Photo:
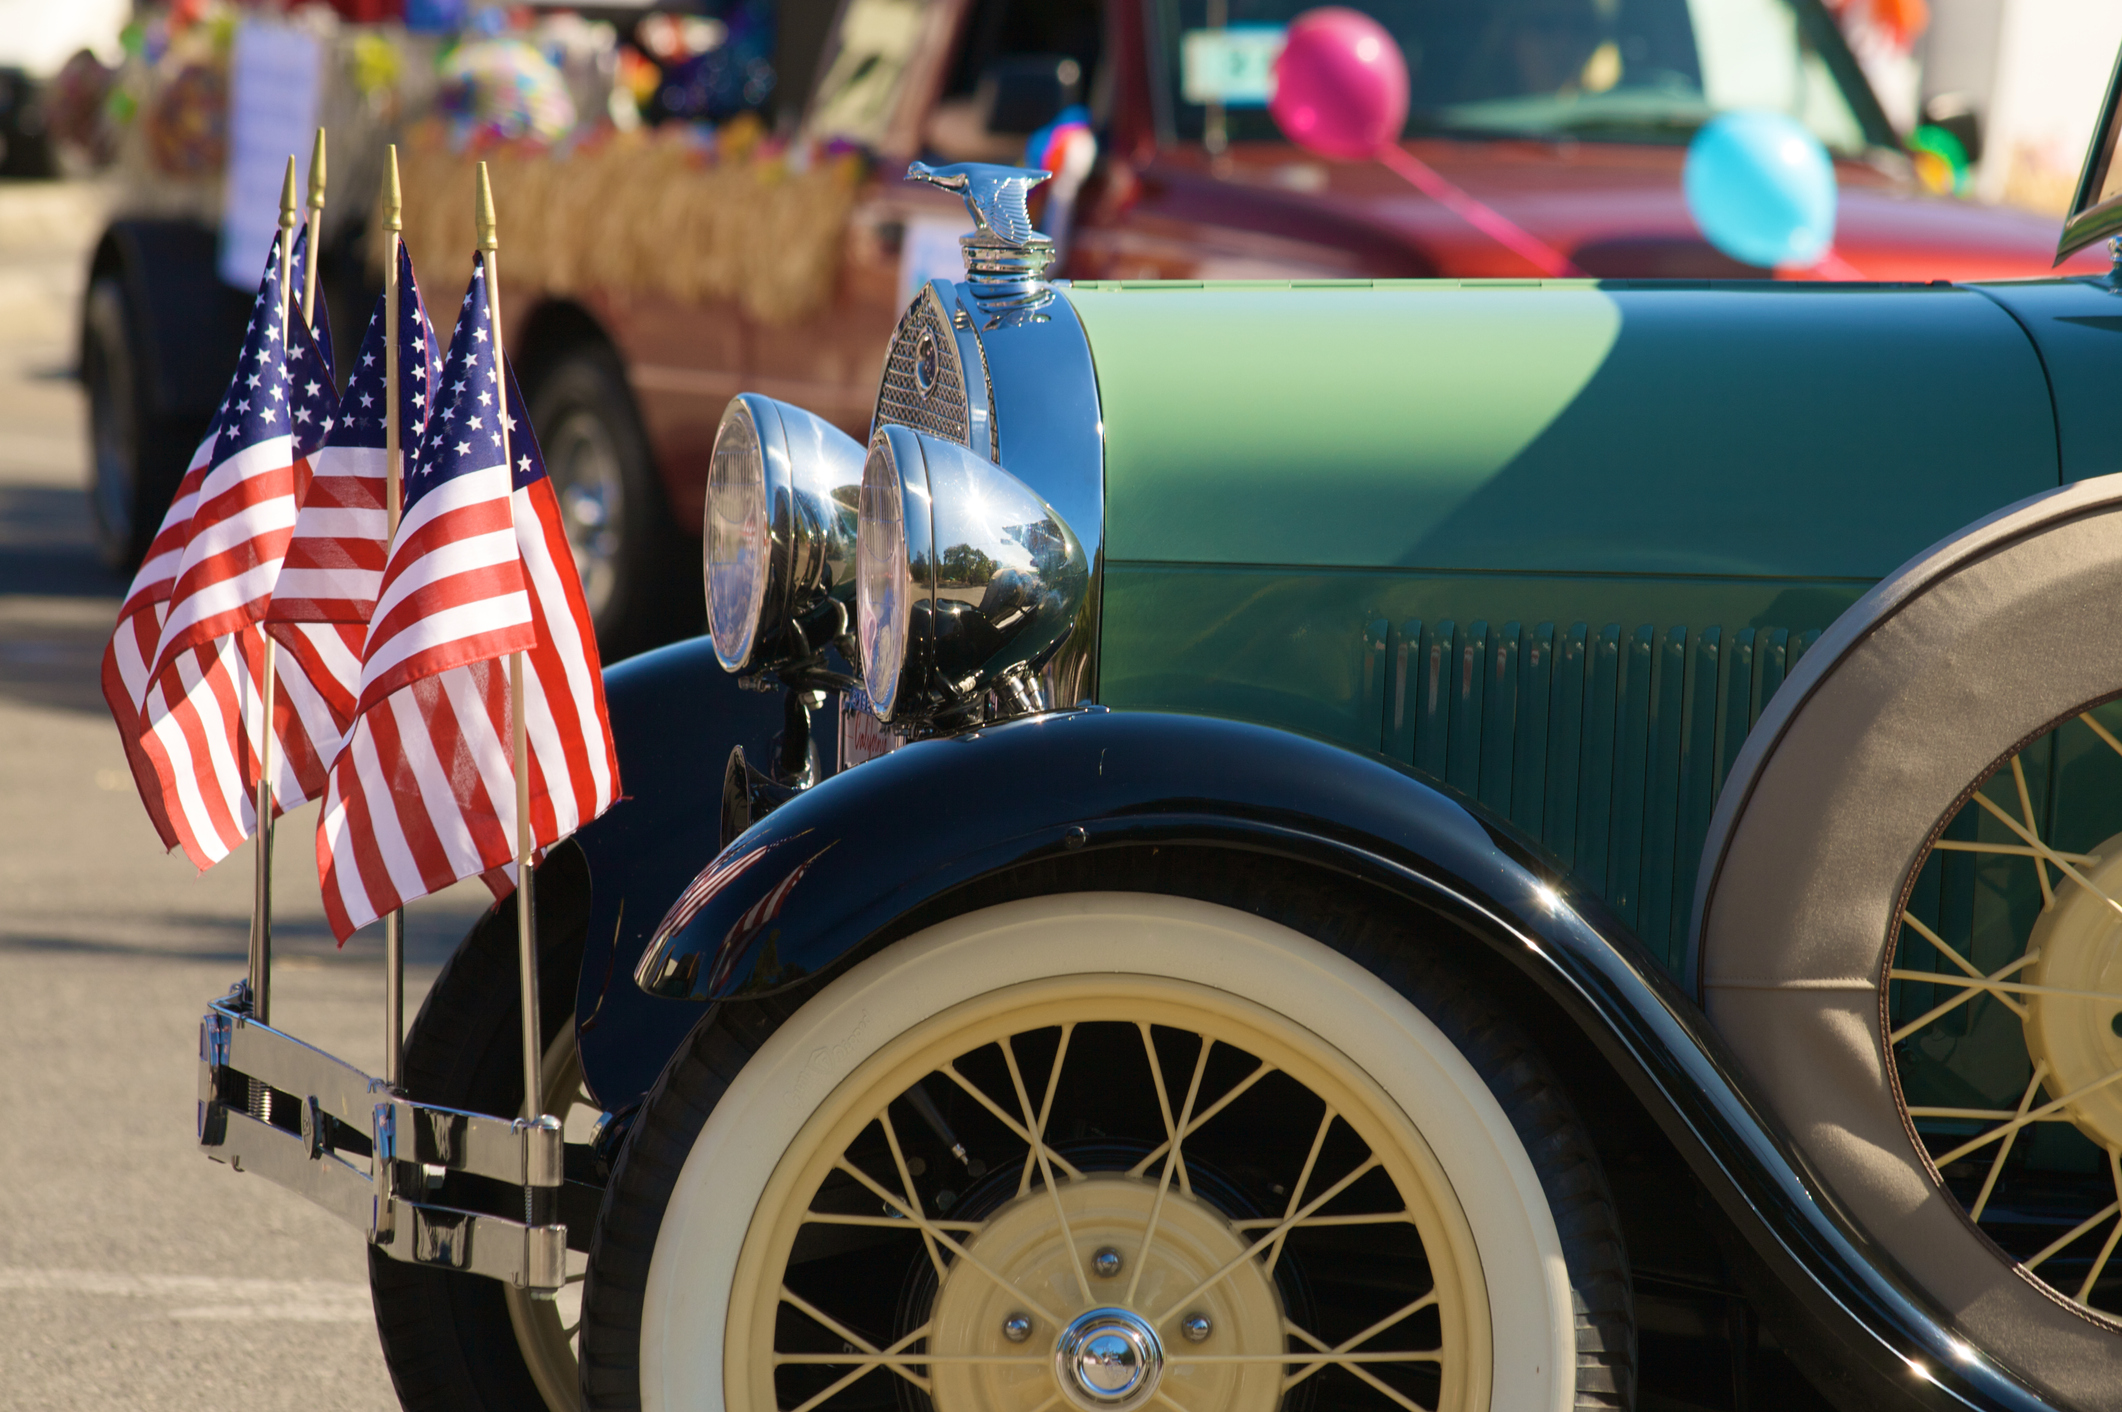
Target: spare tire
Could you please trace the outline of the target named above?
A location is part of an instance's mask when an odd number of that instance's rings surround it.
[[[2121,1265],[2113,1262],[2122,1173],[2109,1177],[2114,1143],[2074,1188],[2029,1171],[2034,1141],[2006,1142],[2035,1116],[2080,1128],[2017,1038],[2028,1004],[2028,938],[2088,880],[2101,839],[2122,833],[2122,793],[2111,824],[2083,823],[2069,858],[2049,843],[2059,774],[2029,780],[2021,755],[2065,726],[2095,736],[2078,718],[2122,694],[2122,637],[2112,627],[2122,596],[2122,475],[2073,484],[2010,507],[1930,549],[1878,585],[1830,627],[1775,696],[1734,765],[1712,820],[1695,905],[1694,980],[1713,1020],[1833,1196],[1972,1341],[2075,1407],[2122,1410]],[[2028,895],[2038,861],[2041,889],[2015,911],[1989,882],[1984,914],[1952,923],[1981,944],[1956,944],[1926,911],[1944,869],[1970,857],[2028,870],[2013,887]],[[1955,1011],[1983,1026],[1982,1069],[1935,1065],[1951,1046],[1925,1041],[1937,1018]],[[2007,1230],[1996,1217],[2001,1180],[2021,1188],[2019,1219],[2050,1235]],[[2090,1279],[2058,1278],[2056,1235],[2078,1242]],[[1961,1085],[1948,1100],[1914,1091],[1937,1082]],[[2058,1125],[2057,1141],[2084,1144]]]

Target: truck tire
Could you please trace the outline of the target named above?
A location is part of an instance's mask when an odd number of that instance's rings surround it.
[[[88,495],[98,555],[111,570],[127,574],[137,567],[151,543],[205,425],[201,420],[162,415],[150,396],[153,378],[144,360],[152,355],[139,338],[123,282],[113,274],[94,279],[84,301],[81,371],[87,397],[90,456]]]
[[[570,1283],[555,1300],[538,1300],[489,1278],[400,1262],[370,1249],[371,1292],[383,1351],[399,1400],[410,1412],[573,1412],[578,1375],[574,1351],[583,1255],[569,1254]],[[404,1052],[405,1085],[411,1097],[445,1106],[511,1117],[520,1110],[521,1072],[515,909],[511,898],[498,905],[477,923],[435,981],[407,1036]],[[539,868],[540,1016],[545,1037],[545,1111],[562,1118],[568,1142],[584,1142],[597,1114],[583,1090],[572,1012],[583,947],[588,883],[579,848],[566,843]],[[448,1183],[429,1200],[458,1206]]]
[[[696,542],[674,523],[618,357],[602,342],[583,341],[569,348],[544,370],[529,395],[532,416],[581,577],[604,660],[610,662],[695,632],[704,609]]]
[[[674,1057],[651,1094],[608,1187],[585,1298],[584,1397],[589,1408],[931,1406],[939,1411],[1066,1404],[1067,1379],[1106,1376],[1096,1358],[1066,1359],[1073,1341],[1117,1334],[1136,1348],[1136,1375],[1193,1412],[1336,1405],[1350,1397],[1441,1408],[1610,1409],[1632,1406],[1634,1337],[1626,1261],[1609,1191],[1588,1136],[1539,1050],[1464,978],[1423,958],[1395,924],[1318,888],[1263,887],[1243,866],[1212,861],[1184,887],[1219,899],[1140,892],[1047,892],[964,914],[893,945],[819,988],[716,1007]],[[904,1352],[959,1355],[926,1364]]]

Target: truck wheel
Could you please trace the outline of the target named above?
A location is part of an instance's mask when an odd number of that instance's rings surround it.
[[[90,445],[89,500],[99,557],[113,571],[130,572],[144,557],[194,448],[186,425],[158,415],[150,399],[148,370],[140,364],[123,287],[117,277],[105,276],[94,280],[84,302],[82,375],[87,395]]]
[[[697,547],[680,533],[672,518],[620,364],[610,350],[599,344],[580,344],[566,353],[542,375],[530,397],[532,414],[606,662],[685,636],[703,611]]]
[[[798,1006],[776,999],[718,1006],[667,1067],[615,1172],[592,1261],[585,1325],[585,1391],[590,1407],[886,1408],[1126,1411],[1155,1402],[1193,1412],[1335,1406],[1420,1409],[1626,1407],[1634,1352],[1624,1253],[1592,1146],[1540,1055],[1463,980],[1410,960],[1370,916],[1320,894],[1281,923],[1193,897],[1084,891],[1010,901],[939,924],[858,964]]]
[[[2122,877],[2122,650],[2111,621],[2122,592],[2122,476],[2078,483],[1998,514],[1897,572],[1832,625],[1771,703],[1728,780],[1704,859],[1701,974],[1709,1013],[1815,1169],[1866,1230],[1977,1346],[1993,1350],[2068,1406],[2122,1410],[2122,1259]]]
[[[370,1250],[371,1289],[383,1349],[397,1395],[408,1412],[571,1412],[578,1407],[576,1346],[584,1255],[569,1253],[569,1283],[554,1300],[538,1300],[492,1279],[404,1263]],[[507,902],[482,919],[437,978],[406,1039],[405,1072],[409,1094],[426,1102],[510,1116],[520,1110],[521,1072],[515,912]],[[562,855],[558,850],[539,871],[540,935],[550,942],[541,955],[540,1011],[547,1040],[543,1068],[545,1111],[561,1117],[569,1143],[587,1142],[599,1112],[583,1088],[572,1013],[582,951],[581,929],[556,926],[546,904],[548,875]],[[452,1194],[470,1179],[453,1175],[425,1199],[444,1205],[466,1205]],[[578,851],[566,866],[580,868]]]

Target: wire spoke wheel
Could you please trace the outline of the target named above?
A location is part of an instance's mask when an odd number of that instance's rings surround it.
[[[560,1412],[580,1405],[579,1340],[582,1322],[582,1297],[587,1255],[570,1249],[565,1258],[566,1283],[549,1299],[504,1284],[502,1293],[523,1359],[532,1379],[549,1408]],[[574,1025],[564,1023],[546,1051],[542,1061],[543,1111],[562,1120],[564,1142],[588,1143],[601,1110],[585,1087]]]
[[[2122,782],[2122,706],[2083,711],[2025,745],[1986,779],[1944,829],[1913,876],[1882,985],[1885,1022],[1902,1110],[1944,1191],[2020,1271],[2091,1314],[2122,1317],[2122,1003]]]
[[[1185,1412],[1268,1411],[1282,1405],[1456,1409],[1486,1385],[1486,1306],[1470,1233],[1427,1147],[1390,1101],[1360,1082],[1320,1039],[1217,993],[1182,982],[1132,976],[1116,982],[1064,978],[1017,987],[971,1013],[947,1014],[922,1041],[860,1071],[792,1146],[754,1222],[737,1281],[754,1316],[730,1332],[731,1387],[749,1385],[752,1405],[796,1412],[889,1405],[942,1412],[1127,1412],[1153,1403]]]

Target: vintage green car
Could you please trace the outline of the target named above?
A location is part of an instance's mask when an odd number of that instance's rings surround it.
[[[607,674],[627,798],[538,870],[544,1107],[565,1129],[546,1167],[451,1139],[522,1105],[512,909],[481,923],[436,983],[406,1043],[400,1133],[374,1149],[404,1219],[370,1227],[379,1326],[408,1407],[1057,1412],[1647,1408],[2122,1408],[2122,475],[2110,408],[2122,379],[2122,282],[2094,279],[1970,286],[1495,280],[1048,284],[1017,171],[968,166],[915,173],[965,194],[967,279],[928,284],[899,321],[866,448],[802,409],[747,393],[722,419],[705,526],[710,632]],[[2112,93],[2065,248],[2122,226]],[[200,1111],[212,1145],[264,1139],[206,1118],[261,1040],[210,1016]],[[305,1106],[295,1186],[368,1118],[327,1093]]]

